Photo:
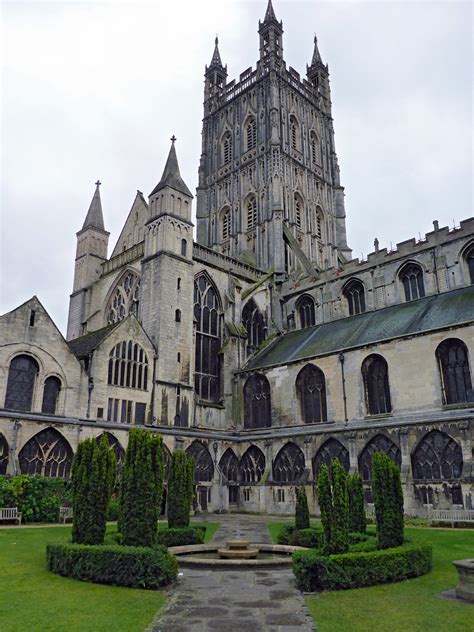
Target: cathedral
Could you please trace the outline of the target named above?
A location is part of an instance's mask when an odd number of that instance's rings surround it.
[[[174,136],[161,178],[147,198],[139,190],[111,254],[98,181],[77,242],[66,339],[36,296],[0,318],[0,473],[68,477],[79,441],[105,435],[121,462],[131,426],[141,426],[164,437],[167,459],[174,449],[186,450],[195,458],[196,505],[203,511],[241,511],[288,514],[294,510],[295,488],[306,485],[311,512],[319,513],[314,486],[321,466],[337,456],[349,472],[362,474],[367,504],[371,503],[371,459],[375,451],[386,451],[401,469],[406,514],[425,516],[428,508],[474,507],[474,394],[472,384],[474,349],[474,217],[451,229],[433,222],[433,230],[420,239],[408,239],[389,251],[376,243],[365,260],[353,259],[346,235],[344,198],[335,146],[328,67],[321,58],[317,41],[304,78],[284,61],[283,26],[269,0],[264,19],[258,24],[259,60],[230,81],[216,41],[210,64],[205,69],[202,145],[196,201],[196,228],[192,221],[193,194],[181,177]]]

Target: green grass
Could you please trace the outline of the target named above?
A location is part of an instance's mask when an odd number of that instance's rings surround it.
[[[412,542],[433,544],[433,571],[425,576],[398,583],[344,591],[325,592],[305,598],[319,632],[387,632],[474,632],[474,606],[446,600],[439,597],[439,593],[454,588],[457,583],[457,573],[451,561],[458,559],[472,558],[474,554],[474,532],[449,529],[427,529],[417,527],[405,529],[406,537]],[[271,523],[268,527],[274,541],[279,529],[283,523]]]

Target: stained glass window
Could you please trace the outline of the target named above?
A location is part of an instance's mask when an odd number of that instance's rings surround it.
[[[195,391],[202,400],[218,402],[221,396],[220,381],[220,358],[219,353],[222,346],[222,314],[220,298],[214,285],[206,274],[202,273],[194,280],[194,316],[196,327],[195,365]]]
[[[247,343],[246,347],[247,355],[250,355],[256,351],[265,339],[266,335],[266,330],[265,321],[253,298],[251,298],[244,307],[242,311],[242,322],[247,332]]]
[[[50,376],[45,380],[43,394],[42,408],[42,412],[45,413],[54,415],[56,412],[57,403],[59,395],[61,388],[61,382],[58,377]]]
[[[31,357],[27,355],[19,355],[12,359],[9,369],[6,395],[5,402],[5,408],[14,410],[25,411],[31,411],[34,387],[39,368],[37,362]]]
[[[108,384],[113,385],[132,388],[140,390],[147,390],[148,370],[148,358],[143,348],[132,340],[120,342],[113,347],[109,355],[108,376]]]
[[[423,273],[421,267],[415,264],[409,264],[402,269],[400,276],[404,289],[405,295],[405,300],[408,301],[414,300],[425,296],[424,282]]]
[[[372,354],[365,359],[362,365],[362,373],[364,382],[367,413],[371,415],[384,414],[392,411],[388,375],[388,367],[387,363],[383,357],[376,354]]]
[[[107,318],[109,324],[118,322],[124,319],[130,313],[138,314],[140,279],[139,275],[128,270],[121,278],[110,297],[106,312]]]
[[[260,374],[255,374],[247,378],[244,387],[244,428],[262,428],[271,426],[271,406],[270,385],[266,377]]]
[[[443,403],[450,404],[466,403],[474,401],[474,395],[469,365],[469,357],[468,350],[464,342],[458,339],[447,339],[442,342],[436,350],[436,354],[440,368],[443,392]]]
[[[304,423],[315,423],[327,421],[327,412],[326,399],[325,380],[324,373],[318,368],[308,363],[299,373],[296,380],[296,387],[301,409],[302,416]]]
[[[354,315],[366,312],[364,285],[358,280],[353,278],[344,288],[343,293],[348,302],[349,314]]]

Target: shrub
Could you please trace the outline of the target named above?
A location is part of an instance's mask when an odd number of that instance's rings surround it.
[[[309,527],[309,528],[297,530],[294,531],[292,540],[291,544],[296,546],[300,546],[310,548],[320,548],[323,546],[324,540],[323,532],[319,529],[313,527]]]
[[[104,435],[99,444],[92,438],[81,442],[73,459],[72,472],[73,515],[72,542],[80,544],[101,544],[104,539],[108,506],[114,483],[116,470],[116,457]]]
[[[329,590],[355,588],[402,580],[418,576],[429,572],[432,567],[432,545],[407,545],[390,549],[366,552],[324,556],[317,551],[298,551],[293,554],[293,569],[298,587],[303,591]]]
[[[364,496],[362,480],[361,476],[357,474],[347,477],[347,483],[349,506],[349,531],[353,532],[366,533],[366,518],[364,504]]]
[[[389,548],[401,545],[404,541],[403,498],[399,469],[387,454],[381,452],[373,454],[372,463],[372,491],[374,500],[378,542],[380,548]]]
[[[190,526],[192,527],[178,528],[171,528],[159,530],[157,534],[156,542],[170,547],[196,544],[200,544],[204,543],[205,529],[197,528]]]
[[[107,521],[116,521],[118,520],[119,510],[119,502],[118,498],[111,498],[109,502],[107,516]]]
[[[369,538],[373,538],[375,534],[371,534],[355,532],[356,533],[349,533],[349,542],[350,544],[354,544],[367,541]]]
[[[338,459],[333,459],[331,467],[332,483],[333,515],[331,525],[331,539],[327,550],[332,553],[343,553],[348,551],[349,545],[348,532],[349,534],[349,512],[347,486],[347,475],[344,466],[340,463]]]
[[[295,526],[290,524],[282,526],[278,534],[277,539],[278,544],[289,545],[293,545],[293,537],[295,530]]]
[[[107,545],[48,544],[46,552],[48,570],[58,574],[80,580],[98,583],[140,588],[155,589],[168,584],[175,580],[177,576],[178,566],[176,559],[161,548],[148,548]]]
[[[318,503],[320,508],[322,527],[323,525],[324,538],[325,546],[329,547],[331,542],[332,532],[333,504],[331,484],[329,473],[329,470],[325,464],[323,464],[320,470],[317,483],[317,487]]]
[[[310,527],[310,519],[307,499],[306,490],[304,487],[296,489],[296,497],[295,520],[295,526],[297,530],[306,529]]]
[[[138,428],[129,430],[129,441],[125,457],[122,475],[119,505],[118,530],[122,533],[124,544],[130,546],[151,546],[155,543],[163,486],[164,471],[163,446],[161,437],[143,429]]]
[[[194,478],[194,461],[192,457],[181,450],[177,450],[172,453],[169,465],[168,490],[168,524],[170,528],[180,528],[189,526],[190,512],[193,498]]]
[[[72,500],[70,482],[63,479],[54,479],[35,475],[31,476],[20,475],[11,477],[0,476],[0,507],[17,507],[22,516],[22,522],[57,522],[60,506],[70,505]]]

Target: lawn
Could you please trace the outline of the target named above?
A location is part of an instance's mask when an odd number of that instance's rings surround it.
[[[162,592],[92,584],[61,577],[46,570],[45,547],[48,542],[66,542],[70,540],[71,527],[53,527],[0,529],[0,632],[89,632],[142,632],[152,621],[166,599]],[[206,542],[220,526],[216,523],[199,523],[207,525]]]
[[[414,528],[407,528],[405,532],[407,539],[413,542],[433,545],[433,571],[425,576],[399,583],[344,591],[327,592],[305,598],[319,632],[387,632],[460,632],[474,632],[474,605],[464,604],[446,600],[439,597],[439,593],[454,588],[457,582],[457,573],[451,562],[457,559],[472,558],[474,554],[474,532],[465,530]],[[273,539],[283,523],[274,523],[268,526]]]

